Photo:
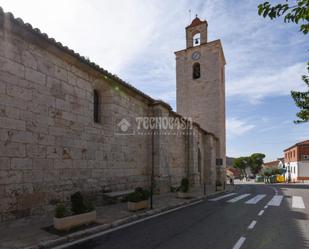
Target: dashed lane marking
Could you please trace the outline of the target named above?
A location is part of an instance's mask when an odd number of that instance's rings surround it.
[[[264,210],[261,210],[258,214],[258,216],[262,216],[264,214]]]
[[[248,227],[249,230],[252,230],[255,226],[257,222],[256,220],[253,220]]]
[[[240,237],[240,238],[236,243],[232,249],[240,249],[244,242],[245,242],[246,238],[244,237]]]

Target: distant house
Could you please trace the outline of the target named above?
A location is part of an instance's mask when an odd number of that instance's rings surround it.
[[[283,158],[279,158],[276,160],[279,160],[278,168],[281,169],[285,169],[285,165],[284,156]]]
[[[269,169],[277,169],[279,168],[280,160],[275,160],[273,161],[267,162],[262,165],[262,169],[264,170]]]
[[[240,170],[236,168],[233,167],[233,163],[235,158],[231,157],[226,157],[226,174],[227,176],[235,179],[235,178],[239,178],[241,174]]]
[[[286,174],[286,178],[294,182],[299,181],[309,180],[309,140],[305,140],[305,141],[300,142],[284,150],[284,158],[285,166],[287,170]]]
[[[226,171],[226,175],[230,177],[236,179],[234,178],[239,178],[241,175],[240,170],[233,167],[227,167]]]

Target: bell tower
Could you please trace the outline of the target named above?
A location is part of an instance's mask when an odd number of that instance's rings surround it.
[[[200,45],[201,44],[206,44],[207,42],[207,34],[208,24],[206,20],[205,21],[201,21],[196,15],[196,17],[189,26],[186,27],[186,44],[187,48],[189,48]]]
[[[190,117],[202,127],[206,131],[214,134],[219,140],[217,159],[222,159],[222,166],[225,167],[226,147],[225,102],[225,59],[222,46],[220,40],[208,41],[207,33],[208,29],[208,24],[206,20],[202,21],[197,16],[186,29],[186,48],[182,50],[175,52],[176,58],[176,74],[177,112],[185,117]]]

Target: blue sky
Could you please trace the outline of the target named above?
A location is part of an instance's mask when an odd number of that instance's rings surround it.
[[[151,96],[169,102],[175,110],[175,64],[174,51],[185,48],[185,27],[189,22],[189,8],[193,16],[197,13],[200,18],[208,21],[208,32],[209,40],[221,39],[226,57],[227,149],[228,156],[239,156],[259,152],[265,153],[268,161],[282,156],[283,149],[301,140],[309,139],[309,124],[294,125],[293,121],[297,110],[289,94],[291,89],[300,90],[305,88],[300,76],[306,73],[306,61],[308,60],[309,36],[304,36],[295,24],[284,24],[282,20],[270,21],[257,16],[257,5],[264,0],[212,0],[190,1],[175,0],[163,1],[155,0],[151,1],[133,0],[128,1],[112,0],[99,0],[85,1],[79,0],[55,1],[31,0],[27,1],[7,0],[0,0],[0,4],[6,12],[11,12],[44,32],[122,78]]]

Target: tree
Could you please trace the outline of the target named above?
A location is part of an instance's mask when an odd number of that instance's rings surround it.
[[[247,177],[246,170],[247,166],[248,168],[248,164],[249,158],[247,157],[238,157],[240,158],[235,158],[233,162],[233,167],[239,169],[244,176]]]
[[[265,154],[259,153],[255,153],[250,156],[250,166],[251,172],[255,175],[260,172],[260,171],[262,168],[263,163],[264,163],[263,159],[265,158]]]
[[[292,22],[300,26],[300,31],[305,35],[309,33],[309,0],[294,0],[292,4],[287,0],[282,4],[271,5],[268,1],[263,3],[258,6],[258,14],[266,19],[267,15],[271,20],[283,16],[284,18],[284,22],[288,23]],[[291,95],[296,105],[300,110],[296,115],[299,119],[293,122],[298,123],[309,122],[309,76],[303,75],[303,80],[307,86],[308,90],[303,92],[291,91]],[[308,73],[309,71],[309,62],[308,64]]]
[[[309,77],[304,75],[302,77],[304,81],[308,88],[308,91],[303,92],[291,91],[292,98],[293,98],[297,107],[299,107],[300,110],[296,115],[299,119],[293,122],[297,123],[301,123],[309,121]],[[309,62],[307,69],[309,73]]]
[[[284,168],[279,168],[278,171],[279,174],[282,175],[286,173],[286,169]]]

